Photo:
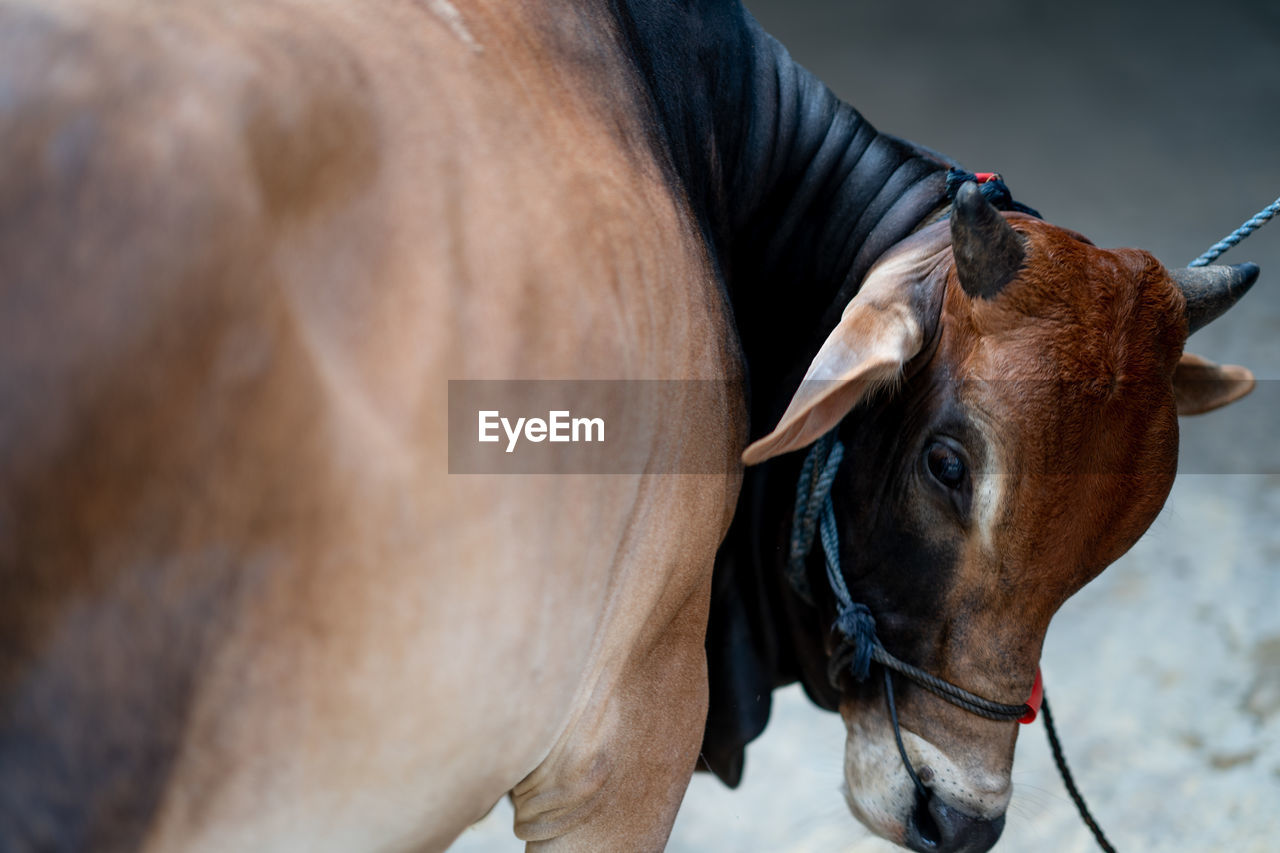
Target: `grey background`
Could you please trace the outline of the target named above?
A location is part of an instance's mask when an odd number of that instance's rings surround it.
[[[1084,232],[1100,245],[1145,247],[1169,264],[1184,264],[1280,194],[1280,2],[1114,4],[1101,2],[823,2],[755,0],[747,6],[805,64],[880,128],[955,156],[974,170],[1002,172],[1017,196],[1055,222]],[[1241,307],[1194,338],[1190,348],[1211,359],[1248,365],[1262,381],[1255,394],[1230,408],[1183,422],[1182,474],[1164,512],[1137,547],[1066,605],[1051,627],[1042,665],[1076,778],[1120,850],[1275,850],[1280,838],[1280,348],[1280,225],[1273,222],[1223,259],[1260,263],[1263,277]],[[791,688],[777,695],[777,712],[764,736],[749,749],[745,785],[733,793],[701,774],[693,782],[671,840],[671,851],[890,850],[849,817],[839,793],[843,733],[838,718],[812,708]],[[1000,850],[1095,850],[1064,792],[1037,724],[1023,729],[1014,770],[1015,795]],[[454,847],[466,851],[517,851],[505,802]]]

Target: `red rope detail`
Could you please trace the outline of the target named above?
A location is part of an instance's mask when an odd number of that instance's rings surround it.
[[[1026,703],[1030,710],[1022,717],[1018,719],[1018,723],[1027,724],[1031,723],[1036,719],[1041,707],[1043,699],[1043,682],[1040,668],[1038,666],[1030,697]]]

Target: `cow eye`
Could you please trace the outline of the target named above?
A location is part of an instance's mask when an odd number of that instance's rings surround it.
[[[925,450],[925,464],[930,473],[937,482],[946,488],[956,490],[962,488],[967,475],[967,468],[964,461],[957,451],[947,443],[940,441],[933,441]]]

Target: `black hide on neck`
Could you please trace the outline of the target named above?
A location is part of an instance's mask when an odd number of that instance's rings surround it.
[[[705,0],[674,4],[645,0],[613,0],[613,12],[651,104],[654,144],[677,193],[687,198],[731,305],[746,364],[752,437],[766,433],[784,410],[805,369],[874,261],[944,204],[948,161],[925,149],[879,132],[802,67],[735,2]],[[838,697],[826,682],[823,617],[792,595],[782,575],[798,459],[782,458],[748,470],[734,522],[717,558],[707,642],[711,702],[703,749],[704,764],[732,787],[741,779],[744,746],[768,723],[771,689],[800,679],[816,703],[833,709]]]

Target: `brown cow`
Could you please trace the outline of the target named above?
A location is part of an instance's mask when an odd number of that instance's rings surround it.
[[[1012,705],[1030,696],[1048,620],[1066,599],[1132,546],[1156,517],[1173,482],[1177,457],[1177,415],[1207,411],[1248,393],[1254,381],[1244,368],[1221,368],[1181,350],[1188,330],[1211,320],[1252,283],[1257,267],[1168,272],[1143,251],[1098,249],[1079,235],[1016,213],[1004,219],[967,183],[948,222],[931,225],[895,247],[872,270],[815,358],[777,427],[744,453],[752,464],[804,447],[836,428],[851,460],[834,485],[844,574],[855,601],[869,602],[884,643],[894,654],[970,691]],[[751,604],[755,636],[790,636],[793,660],[778,664],[735,648],[719,662],[732,691],[750,679],[801,680],[817,703],[841,711],[848,728],[845,773],[850,809],[873,830],[916,850],[986,850],[998,837],[1011,793],[1009,777],[1017,725],[981,718],[908,683],[896,692],[910,762],[928,779],[928,798],[919,797],[898,755],[880,681],[830,683],[827,662],[839,637],[831,628],[836,604],[828,593],[813,607],[801,601],[785,579],[785,549],[776,545],[792,525],[791,493],[762,497],[756,476],[795,483],[797,458],[774,472],[749,476],[743,501],[760,500],[749,530],[736,526],[721,556],[720,599],[734,600],[759,585],[771,591]],[[732,782],[741,770],[738,749],[755,734],[731,714],[717,721],[713,696],[707,763]],[[807,572],[812,589],[823,587],[822,556],[814,554]],[[733,629],[712,622],[713,685],[716,637]],[[759,554],[777,555],[758,572]]]
[[[804,396],[756,457],[801,447],[904,367],[907,379],[882,416],[961,412],[973,431],[951,436],[984,462],[964,513],[942,492],[903,504],[900,480],[862,490],[862,507],[910,508],[912,529],[927,533],[909,568],[940,556],[934,594],[921,597],[887,562],[856,580],[900,654],[1001,699],[1022,700],[1048,616],[1064,596],[1122,551],[1159,506],[1172,474],[1174,370],[1187,329],[1181,293],[1146,255],[1101,252],[1046,224],[1016,220],[1029,249],[1018,280],[986,298],[956,285],[947,228],[924,228],[863,277],[876,260],[947,208],[946,163],[874,129],[791,61],[732,1],[677,9],[634,2],[192,0],[3,0],[0,4],[0,743],[0,846],[6,850],[440,850],[505,794],[516,802],[516,833],[538,849],[649,850],[662,846],[697,757],[709,695],[704,647],[715,553],[735,511],[749,422],[767,428],[825,337],[815,375],[840,379],[834,396]],[[644,467],[612,476],[450,476],[447,466],[448,379],[690,379],[713,391],[640,411],[655,424]],[[1004,806],[1013,726],[983,723],[904,691],[903,718],[916,759],[932,764],[943,849],[977,849]],[[838,698],[850,724],[849,783],[858,815],[883,834],[911,843],[899,769],[880,763],[885,729],[870,692],[852,685]],[[1070,353],[1106,369],[1077,407],[947,383],[951,378],[1079,375]],[[1081,454],[1141,453],[1138,475],[1083,496],[1049,466],[1055,429]],[[1208,408],[1236,393],[1235,376],[1199,363]],[[826,613],[793,624],[802,651],[829,642]],[[848,438],[863,458],[902,429],[859,430],[850,418]],[[846,520],[862,544],[883,546],[875,513]],[[844,513],[854,508],[855,477],[836,491]],[[1017,626],[995,620],[1016,603]]]

